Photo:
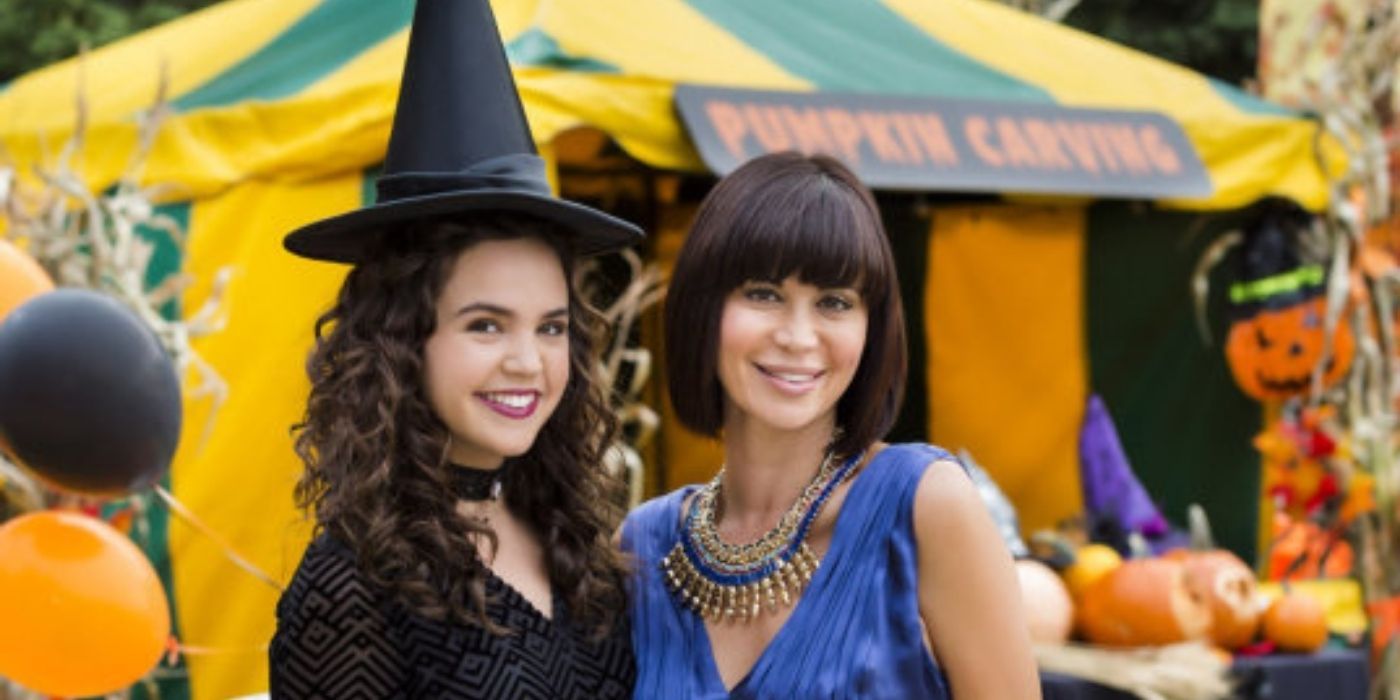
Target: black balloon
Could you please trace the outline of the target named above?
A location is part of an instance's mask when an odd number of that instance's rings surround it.
[[[34,298],[11,312],[0,326],[0,448],[29,471],[56,488],[93,495],[112,496],[148,487],[162,476],[172,460],[179,437],[182,411],[179,381],[171,361],[153,332],[132,312],[110,297],[86,290],[60,289]]]

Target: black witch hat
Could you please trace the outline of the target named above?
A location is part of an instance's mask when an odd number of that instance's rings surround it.
[[[591,208],[553,197],[548,184],[544,161],[537,155],[488,0],[417,0],[402,82],[382,176],[378,179],[376,203],[369,207],[309,224],[287,235],[283,244],[291,252],[304,257],[346,263],[360,263],[370,243],[379,235],[392,235],[401,222],[482,212],[520,212],[555,222],[571,234],[576,253],[587,255],[618,249],[641,241],[642,233],[636,226]]]

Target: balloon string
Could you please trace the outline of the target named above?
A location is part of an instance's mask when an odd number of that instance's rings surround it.
[[[154,490],[167,506],[186,523],[219,546],[227,559],[250,574],[266,583],[279,593],[284,591],[283,586],[270,576],[244,558],[225,540],[205,524],[192,512],[161,486],[156,484]]]
[[[177,647],[182,656],[210,656],[240,654],[263,654],[268,652],[269,646],[265,644],[253,646],[234,648],[196,646],[181,644]]]
[[[263,654],[267,653],[269,649],[269,644],[241,647],[214,647],[182,644],[172,635],[166,640],[164,661],[166,665],[173,667],[179,663],[181,657],[197,656],[217,656]]]

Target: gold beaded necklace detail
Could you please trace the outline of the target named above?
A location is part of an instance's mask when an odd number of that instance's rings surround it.
[[[681,530],[680,539],[659,564],[668,587],[681,603],[706,619],[748,621],[758,616],[765,608],[770,612],[792,604],[810,582],[820,562],[805,541],[811,525],[834,490],[850,473],[857,460],[853,458],[838,465],[834,451],[829,450],[816,473],[774,528],[753,542],[737,545],[724,542],[717,532],[715,513],[722,487],[723,470],[693,498]]]

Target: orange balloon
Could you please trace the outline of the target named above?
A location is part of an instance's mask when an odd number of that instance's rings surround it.
[[[171,631],[166,594],[150,562],[130,540],[99,520],[75,512],[43,511],[23,515],[0,526],[0,619],[5,627],[0,637],[0,675],[45,695],[72,696],[104,695],[125,688],[149,672],[160,659]]]
[[[39,264],[30,256],[8,241],[0,240],[0,322],[4,319],[12,310],[31,298],[55,288],[52,280]]]

